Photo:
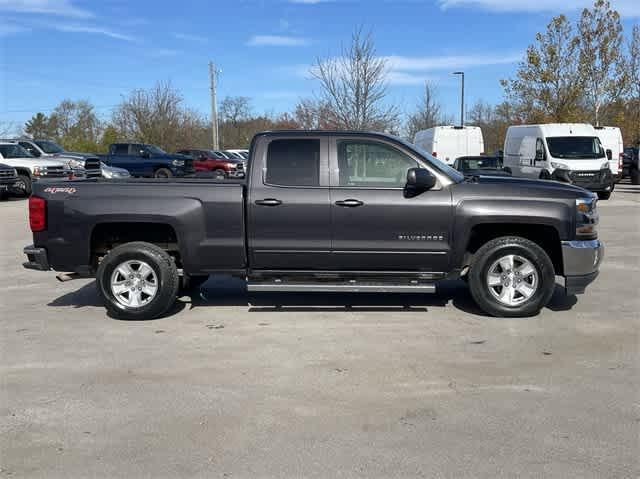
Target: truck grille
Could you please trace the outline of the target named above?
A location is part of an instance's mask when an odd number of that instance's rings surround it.
[[[52,177],[68,177],[69,171],[65,167],[61,166],[49,166],[40,169],[40,176]]]
[[[601,175],[600,171],[576,171],[571,173],[571,178],[574,183],[591,183],[600,181],[600,175]]]
[[[16,178],[15,170],[11,169],[0,169],[0,179],[7,179]]]
[[[84,166],[87,178],[92,178],[101,177],[102,175],[100,164],[100,160],[97,158],[87,158],[85,162]]]

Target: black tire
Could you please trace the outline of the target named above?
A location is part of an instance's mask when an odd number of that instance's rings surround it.
[[[154,178],[169,178],[173,177],[173,173],[169,169],[165,168],[158,168],[158,169],[154,171]]]
[[[630,174],[631,184],[636,185],[640,184],[640,171],[636,168],[632,168],[630,172]]]
[[[96,280],[99,294],[109,314],[119,319],[134,320],[153,319],[163,314],[172,307],[176,299],[179,283],[178,272],[173,258],[162,249],[152,244],[143,242],[130,242],[117,247],[110,251],[100,264],[97,271]],[[157,276],[158,288],[155,296],[148,304],[135,308],[127,307],[119,303],[111,289],[111,278],[115,269],[124,262],[130,260],[143,261],[149,265]]]
[[[184,275],[181,279],[180,284],[180,288],[179,288],[181,292],[185,292],[192,291],[197,289],[209,279],[209,275]]]
[[[551,300],[555,287],[555,274],[553,265],[549,257],[543,249],[532,241],[516,236],[508,236],[494,239],[483,245],[474,255],[469,274],[469,283],[471,294],[477,304],[484,312],[497,317],[526,317],[535,315]],[[530,298],[518,306],[508,306],[500,302],[492,295],[486,282],[488,271],[492,264],[501,257],[509,254],[513,254],[523,257],[533,264],[538,276],[538,287]]]
[[[608,200],[611,196],[611,192],[609,191],[607,192],[597,192],[597,195],[600,200]]]
[[[24,174],[18,174],[16,183],[14,185],[14,189],[18,196],[25,197],[29,197],[32,192],[32,184],[31,179],[28,175]]]
[[[221,169],[216,169],[214,170],[213,171],[213,175],[214,179],[221,180],[223,180],[227,178],[227,174],[226,174],[225,170]]]
[[[4,201],[8,199],[9,197],[9,193],[8,191],[3,189],[4,190],[0,190],[0,201]]]

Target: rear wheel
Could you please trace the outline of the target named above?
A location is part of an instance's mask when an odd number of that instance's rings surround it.
[[[162,249],[152,244],[143,242],[131,242],[117,247],[110,251],[100,264],[97,271],[96,279],[98,290],[108,312],[113,316],[120,319],[134,320],[141,319],[152,319],[165,313],[174,303],[176,298],[179,282],[178,274],[174,260]]]
[[[174,175],[173,174],[170,169],[164,168],[160,168],[154,171],[154,178],[170,178]]]
[[[607,200],[610,198],[611,194],[611,192],[609,191],[607,192],[598,192],[597,194],[599,199],[602,200]]]
[[[17,174],[17,180],[14,184],[14,188],[18,194],[23,197],[27,197],[31,195],[32,189],[32,184],[31,179],[28,175],[24,174]]]
[[[475,253],[469,274],[469,284],[472,296],[480,308],[488,314],[499,317],[523,317],[535,315],[549,302],[555,288],[555,274],[552,262],[544,250],[531,241],[521,237],[511,236],[494,239],[485,244]]]

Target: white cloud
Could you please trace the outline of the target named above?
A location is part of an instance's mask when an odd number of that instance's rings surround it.
[[[419,57],[397,56],[386,56],[387,64],[390,70],[395,71],[420,71],[441,70],[470,67],[506,64],[514,63],[522,59],[522,53],[501,53],[503,54],[454,55]]]
[[[89,18],[94,16],[90,11],[76,7],[71,0],[0,0],[0,11],[17,13],[47,14],[78,18]]]
[[[564,0],[560,2],[557,0],[438,0],[438,2],[443,9],[458,7],[473,7],[482,8],[495,11],[510,12],[520,11],[529,12],[562,12],[578,10],[584,8],[591,8],[593,5],[593,0]],[[640,17],[640,0],[611,0],[612,7],[617,10],[622,16],[629,17]]]
[[[251,37],[246,44],[249,46],[284,46],[288,47],[297,46],[304,46],[309,44],[309,40],[305,38],[299,37],[275,35],[256,35]]]
[[[422,85],[425,81],[430,79],[429,75],[409,73],[400,71],[390,70],[387,74],[387,80],[389,84],[394,85]]]
[[[80,25],[54,24],[50,27],[61,32],[76,33],[80,33],[97,34],[124,41],[135,41],[134,37],[115,32],[106,28]]]
[[[207,38],[206,37],[190,34],[181,33],[177,32],[171,33],[174,38],[181,40],[197,42],[201,43],[205,43],[207,42]]]

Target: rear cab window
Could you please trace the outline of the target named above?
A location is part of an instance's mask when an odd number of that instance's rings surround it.
[[[264,183],[268,185],[309,187],[320,186],[320,139],[277,139],[270,142],[268,146]]]

